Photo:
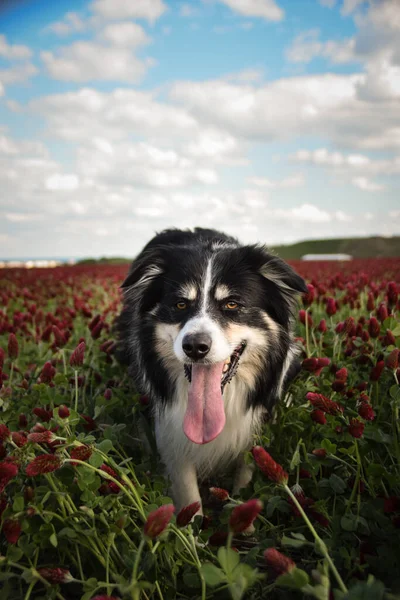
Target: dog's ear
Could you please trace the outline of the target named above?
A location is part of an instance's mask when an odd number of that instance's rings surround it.
[[[265,246],[256,245],[251,247],[253,260],[257,266],[259,273],[268,280],[276,284],[285,295],[294,295],[297,293],[306,293],[308,289],[303,278],[294,271],[292,267],[279,257],[270,253]]]
[[[142,252],[133,262],[131,266],[128,274],[121,286],[124,289],[130,288],[134,290],[137,290],[145,288],[157,277],[163,273],[164,263],[160,251],[153,248]]]

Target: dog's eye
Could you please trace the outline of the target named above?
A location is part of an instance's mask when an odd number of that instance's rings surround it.
[[[184,301],[180,301],[175,304],[177,305],[175,305],[178,310],[185,310],[187,307],[187,303]]]
[[[225,302],[224,309],[231,310],[235,310],[239,308],[239,306],[237,302],[231,301]]]

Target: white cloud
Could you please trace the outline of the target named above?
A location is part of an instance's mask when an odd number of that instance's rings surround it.
[[[305,179],[303,174],[300,173],[280,180],[271,180],[267,178],[261,177],[253,177],[249,179],[249,183],[258,187],[262,187],[268,189],[284,189],[301,187],[305,185]]]
[[[47,51],[41,52],[41,57],[50,76],[59,80],[79,82],[100,80],[115,81],[122,81],[136,84],[142,78],[146,71],[153,63],[152,59],[139,60],[129,48],[112,46],[104,46],[95,42],[80,41],[68,46],[58,49],[57,54]]]
[[[26,63],[24,64],[20,64],[4,69],[0,69],[0,83],[8,85],[18,83],[23,83],[27,81],[38,73],[38,69],[34,65],[30,63]]]
[[[386,187],[383,185],[381,185],[374,182],[369,179],[370,178],[359,176],[361,177],[356,177],[352,179],[352,181],[353,185],[363,191],[372,192],[382,191]]]
[[[167,7],[162,0],[133,0],[129,1],[125,0],[94,0],[90,6],[93,13],[104,19],[110,20],[129,19],[144,19],[153,22],[159,18],[166,11]]]
[[[321,57],[329,59],[331,63],[336,64],[347,63],[358,59],[354,54],[355,38],[348,38],[341,41],[335,41],[329,40],[325,42],[320,42],[320,32],[317,28],[302,33],[296,37],[292,44],[286,51],[286,56],[289,61],[295,63],[307,63],[317,57]]]
[[[290,156],[291,161],[331,168],[349,173],[353,173],[357,171],[375,175],[395,175],[400,173],[400,155],[389,159],[372,159],[366,155],[358,154],[345,154],[337,151],[331,152],[326,148],[322,148],[312,151],[304,149],[298,151]]]
[[[274,0],[218,0],[222,3],[229,7],[235,12],[248,17],[258,17],[277,22],[283,20],[284,16],[284,11],[277,4]]]
[[[0,34],[0,56],[6,59],[11,60],[17,59],[17,60],[30,58],[32,56],[32,52],[27,46],[19,45],[9,45],[6,39],[5,35]]]
[[[45,186],[47,190],[54,191],[73,191],[79,188],[79,178],[74,174],[65,174],[55,173],[45,179]]]
[[[149,44],[151,40],[141,26],[132,22],[121,22],[107,25],[102,31],[100,35],[103,39],[115,46],[132,47],[137,47],[143,45]]]
[[[53,32],[58,35],[62,36],[66,36],[72,33],[82,32],[86,29],[86,25],[78,13],[74,12],[68,12],[64,15],[63,20],[49,24],[45,29]]]

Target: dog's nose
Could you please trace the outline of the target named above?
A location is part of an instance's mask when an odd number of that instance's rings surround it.
[[[183,339],[182,346],[183,350],[188,357],[192,359],[197,360],[204,358],[208,354],[210,350],[212,341],[210,335],[203,333],[197,333],[193,334],[187,334]]]

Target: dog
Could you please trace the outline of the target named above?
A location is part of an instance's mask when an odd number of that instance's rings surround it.
[[[298,295],[308,291],[304,281],[286,262],[271,253],[262,245],[242,245],[235,238],[211,229],[196,228],[192,230],[168,229],[156,235],[135,259],[122,286],[123,306],[118,322],[118,354],[128,365],[138,391],[149,396],[154,418],[157,447],[171,482],[171,494],[178,510],[194,502],[201,502],[199,482],[234,465],[235,469],[233,495],[251,481],[252,469],[244,462],[244,453],[251,448],[253,438],[299,369],[298,350],[293,335]]]

